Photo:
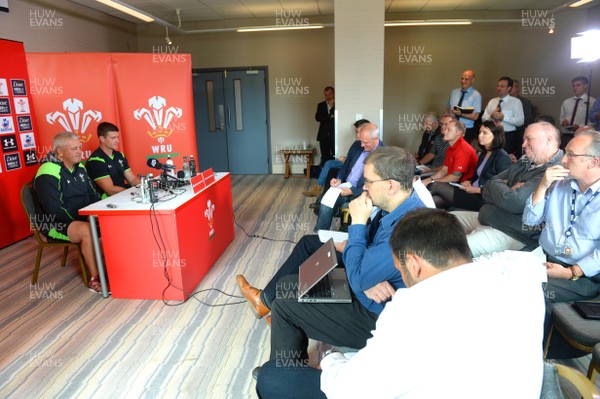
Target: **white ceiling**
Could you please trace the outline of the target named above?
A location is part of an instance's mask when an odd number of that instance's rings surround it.
[[[179,25],[176,9],[179,9],[182,23],[186,23],[235,19],[245,19],[276,18],[276,13],[283,10],[301,12],[301,17],[332,16],[334,11],[334,0],[120,0],[125,3],[174,25]],[[555,10],[576,0],[385,0],[386,13],[399,13],[487,11],[525,10]],[[119,11],[92,0],[69,0],[71,1],[120,18],[136,23],[142,22]],[[596,0],[583,6],[585,8],[600,4],[600,0]]]

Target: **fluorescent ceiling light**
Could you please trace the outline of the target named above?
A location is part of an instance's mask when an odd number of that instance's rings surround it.
[[[578,7],[582,5],[586,4],[594,0],[580,0],[568,5],[572,8]]]
[[[113,8],[139,19],[145,22],[153,22],[155,19],[132,7],[117,0],[96,0],[96,1]]]
[[[473,21],[469,20],[400,20],[396,21],[386,21],[383,25],[387,27],[400,26],[431,26],[460,25],[471,25]]]
[[[270,31],[292,30],[311,29],[319,29],[324,28],[324,25],[291,25],[287,26],[281,25],[275,25],[271,26],[266,26],[248,27],[244,27],[236,29],[237,32],[249,32]]]

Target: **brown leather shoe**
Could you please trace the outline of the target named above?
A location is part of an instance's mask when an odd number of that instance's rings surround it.
[[[262,302],[260,296],[261,290],[258,289],[251,286],[244,277],[245,276],[241,275],[237,275],[237,283],[242,294],[249,303],[251,309],[255,315],[259,319],[270,313],[270,309],[265,306]]]
[[[311,197],[316,197],[320,195],[321,195],[323,189],[322,188],[322,187],[317,184],[314,184],[309,190],[302,193],[304,196]]]

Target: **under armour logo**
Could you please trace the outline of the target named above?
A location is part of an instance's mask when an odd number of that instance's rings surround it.
[[[16,145],[14,143],[14,139],[10,138],[11,139],[4,139],[4,145],[7,146],[12,146]]]

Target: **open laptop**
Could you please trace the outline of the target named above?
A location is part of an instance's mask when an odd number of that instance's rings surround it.
[[[323,303],[351,303],[352,301],[349,284],[344,269],[336,268],[337,264],[336,252],[333,239],[330,239],[325,243],[300,266],[299,275],[298,302]]]

